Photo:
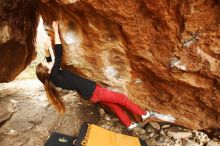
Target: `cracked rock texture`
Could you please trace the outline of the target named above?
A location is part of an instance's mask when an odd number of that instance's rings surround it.
[[[219,0],[196,1],[190,0],[176,0],[172,1],[162,0],[128,0],[124,1],[116,0],[40,0],[30,1],[26,2],[23,0],[8,1],[2,0],[0,3],[0,28],[1,32],[0,43],[0,55],[2,56],[0,64],[0,82],[12,81],[34,58],[35,54],[35,49],[33,43],[37,22],[37,15],[41,14],[45,23],[45,28],[50,29],[51,20],[58,19],[60,23],[60,32],[64,49],[63,68],[69,69],[97,82],[118,91],[125,93],[135,102],[144,108],[167,114],[171,114],[178,119],[176,124],[182,125],[192,129],[205,129],[220,128],[220,28],[220,4]],[[21,9],[19,8],[31,6],[36,6],[31,9]]]

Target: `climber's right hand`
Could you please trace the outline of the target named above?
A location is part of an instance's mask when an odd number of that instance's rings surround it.
[[[53,21],[52,23],[52,27],[54,31],[54,32],[58,32],[59,28],[59,24],[58,21]]]

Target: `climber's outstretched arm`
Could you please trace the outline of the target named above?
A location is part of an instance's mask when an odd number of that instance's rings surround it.
[[[57,25],[59,25],[58,21],[53,21],[52,26],[54,31],[54,35],[55,39],[54,37],[55,41],[55,44],[61,44],[61,42],[59,32],[59,26]]]

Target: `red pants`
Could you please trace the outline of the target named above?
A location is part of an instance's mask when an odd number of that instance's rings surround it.
[[[123,94],[118,93],[107,89],[99,86],[97,85],[92,97],[91,96],[91,100],[94,104],[95,103],[99,102],[102,103],[112,110],[118,117],[123,124],[127,127],[129,127],[130,126],[132,122],[127,114],[120,106],[122,106],[126,108],[135,114],[140,115],[142,115],[146,112],[137,105],[129,100],[128,97]]]

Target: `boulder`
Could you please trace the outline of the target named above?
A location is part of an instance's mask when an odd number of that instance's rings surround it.
[[[62,63],[62,67],[70,70],[119,92],[126,94],[133,101],[146,109],[153,110],[160,113],[170,114],[177,119],[176,123],[192,129],[197,129],[220,128],[220,63],[219,59],[220,53],[220,29],[219,25],[220,10],[220,6],[219,2],[215,0],[203,1],[182,1],[176,0],[168,2],[165,0],[159,0],[149,1],[145,0],[139,1],[129,0],[125,2],[117,0],[105,1],[107,0],[56,0],[58,1],[44,0],[27,1],[21,0],[2,0],[0,3],[0,30],[5,33],[0,36],[0,55],[2,56],[0,64],[0,82],[7,82],[13,80],[35,57],[36,53],[34,43],[38,14],[42,16],[46,28],[51,29],[51,21],[57,19],[60,23],[60,30],[64,51]]]
[[[0,3],[0,33],[1,31],[0,38],[0,53],[1,57],[0,66],[0,82],[8,82],[14,80],[31,62],[36,56],[35,46],[34,42],[35,42],[37,26],[38,25],[39,13],[38,13],[35,1],[11,0],[2,0]]]

